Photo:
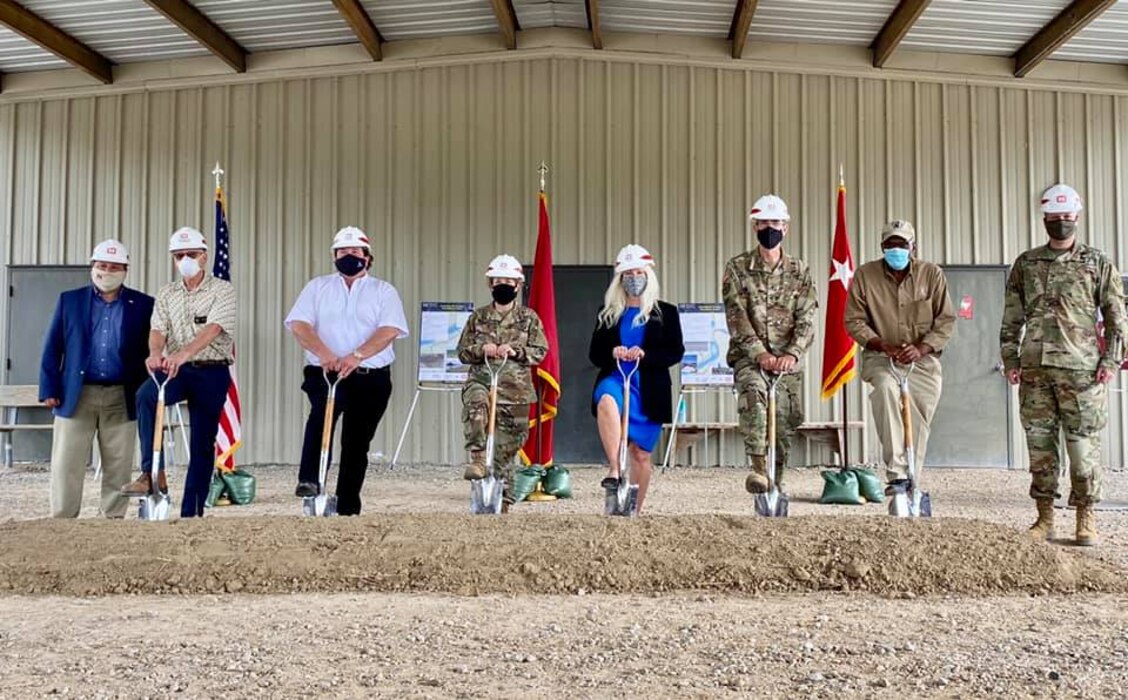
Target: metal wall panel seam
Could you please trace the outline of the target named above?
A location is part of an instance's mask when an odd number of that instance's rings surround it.
[[[771,139],[772,147],[772,181],[770,189],[774,193],[778,192],[780,183],[779,176],[779,109],[772,109],[772,135]],[[772,73],[772,105],[779,105],[779,73]]]
[[[1064,163],[1065,159],[1063,151],[1063,145],[1064,141],[1063,132],[1063,119],[1061,105],[1061,101],[1062,97],[1060,93],[1054,93],[1055,149],[1055,155],[1056,159],[1055,168],[1055,182],[1063,182],[1065,177],[1064,172]]]
[[[1026,91],[1025,95],[1026,105],[1026,136],[1025,140],[1026,146],[1024,152],[1026,156],[1028,180],[1028,189],[1033,189],[1035,181],[1034,162],[1032,148],[1032,143],[1035,137],[1033,126],[1033,95],[1031,91]],[[1028,219],[1026,235],[1027,243],[1024,249],[1035,247],[1036,234],[1035,234],[1037,218],[1035,208],[1028,206],[1026,208]]]
[[[696,249],[695,243],[697,239],[697,216],[696,195],[698,165],[697,160],[697,115],[695,107],[696,96],[696,68],[690,67],[688,78],[688,98],[687,102],[688,118],[687,150],[689,163],[687,215],[689,274],[688,288],[683,288],[683,293],[689,298],[693,298],[696,292],[696,272],[697,262],[695,253]]]
[[[943,243],[944,247],[942,261],[952,260],[952,218],[950,209],[951,201],[951,181],[949,165],[951,161],[949,131],[950,122],[948,114],[948,92],[946,86],[941,91],[941,153],[942,188],[944,205],[941,209],[942,226],[944,233]]]
[[[638,243],[640,239],[640,227],[639,223],[640,199],[639,183],[640,169],[640,135],[641,131],[640,104],[641,93],[640,86],[640,68],[638,64],[634,64],[632,68],[632,103],[631,107],[632,119],[632,184],[631,243]],[[665,256],[665,250],[660,255]]]
[[[996,125],[998,145],[996,156],[999,165],[1000,219],[1002,223],[1000,240],[1001,246],[1001,256],[1004,261],[1010,260],[1011,253],[1009,249],[1009,237],[1007,233],[1007,220],[1006,213],[1010,208],[1007,201],[1010,189],[1007,177],[1008,168],[1006,166],[1004,134],[1004,124],[1007,120],[1003,93],[1003,89],[1000,87],[995,89],[998,116]]]
[[[977,132],[979,125],[977,110],[976,89],[968,87],[969,152],[969,164],[971,188],[971,195],[969,199],[969,205],[971,221],[972,241],[971,249],[972,255],[972,264],[977,264],[981,257],[981,246],[977,199],[979,177],[977,148],[978,144]]]
[[[922,181],[921,171],[922,149],[922,115],[920,103],[920,84],[914,82],[912,88],[914,136],[913,134],[914,147],[913,170],[914,181],[913,212],[915,224],[919,229],[923,227],[922,195],[921,197]]]
[[[602,73],[604,134],[604,165],[602,202],[604,221],[603,242],[604,260],[612,260],[615,254],[613,238],[612,197],[612,184],[613,178],[609,176],[612,171],[613,153],[611,142],[614,121],[613,113],[612,68],[611,62],[605,62]]]

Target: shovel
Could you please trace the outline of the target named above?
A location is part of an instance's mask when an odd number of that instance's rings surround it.
[[[903,429],[905,457],[908,471],[907,485],[894,485],[894,492],[889,505],[889,513],[896,517],[932,517],[930,494],[918,488],[918,475],[913,440],[909,378],[915,367],[915,363],[910,363],[905,371],[900,370],[894,359],[890,357],[890,367],[899,384],[900,392],[900,408]]]
[[[488,406],[486,457],[485,465],[487,474],[484,478],[471,480],[471,514],[499,514],[502,509],[504,482],[494,476],[493,467],[496,448],[496,414],[498,389],[500,374],[508,358],[502,358],[500,362],[491,364],[489,358],[484,358],[486,368],[490,375],[490,384]]]
[[[328,394],[325,410],[319,465],[319,472],[318,495],[303,497],[303,514],[307,516],[324,517],[329,517],[337,515],[337,496],[326,494],[326,488],[333,434],[336,389],[341,379],[339,372],[336,379],[330,380],[329,373],[323,369],[323,376],[328,388]]]
[[[783,375],[779,373],[765,372],[761,367],[760,372],[768,387],[767,426],[768,447],[767,452],[767,466],[768,492],[756,494],[754,498],[756,513],[763,517],[788,517],[789,501],[787,495],[780,491],[776,471],[776,422],[777,385]]]
[[[163,521],[169,519],[170,507],[170,500],[167,494],[160,491],[159,486],[159,472],[162,468],[162,460],[166,389],[170,378],[166,373],[164,381],[158,381],[155,375],[150,371],[150,378],[158,389],[153,440],[153,450],[150,475],[150,493],[140,498],[139,519],[149,521]]]
[[[624,371],[622,362],[616,358],[617,368],[623,380],[623,407],[621,419],[621,433],[619,447],[619,477],[617,487],[608,489],[605,498],[605,514],[611,516],[620,516],[631,517],[637,513],[638,484],[631,484],[631,472],[628,447],[629,441],[628,436],[631,390],[630,381],[638,369],[639,364],[636,360],[629,371]]]

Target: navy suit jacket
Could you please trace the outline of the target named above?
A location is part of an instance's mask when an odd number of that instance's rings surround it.
[[[92,284],[61,294],[44,340],[39,383],[39,399],[55,398],[60,400],[60,405],[53,411],[58,417],[68,418],[74,415],[82,389],[87,362],[91,355],[91,338],[90,319]],[[123,385],[129,420],[136,420],[136,392],[148,377],[144,362],[148,355],[148,341],[154,298],[123,286],[119,297],[124,305],[122,316],[121,341],[122,363],[125,375]]]

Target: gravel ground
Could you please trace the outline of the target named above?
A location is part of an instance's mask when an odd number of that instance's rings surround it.
[[[96,597],[0,594],[0,696],[151,697],[272,696],[491,697],[496,695],[594,697],[644,693],[653,697],[772,695],[811,697],[1122,697],[1128,695],[1128,596],[1122,593],[1040,595],[816,593],[770,593],[679,590],[645,594],[612,594],[579,589],[567,594],[342,593],[109,595]],[[973,519],[1005,526],[980,528],[1002,551],[982,569],[1043,557],[1052,562],[1078,560],[1126,578],[1128,566],[1128,512],[1100,512],[1101,546],[1029,545],[1006,532],[1027,526],[1033,511],[1023,473],[947,470],[927,475],[936,514],[945,521],[903,531],[908,538],[942,527],[974,534]],[[742,491],[743,471],[682,469],[657,478],[644,520],[614,526],[638,533],[664,532],[680,522],[703,528],[708,513],[737,517],[716,522],[756,533],[750,501]],[[446,515],[466,512],[466,488],[453,467],[388,472],[374,467],[365,490],[365,512],[456,531],[476,519]],[[22,523],[46,515],[47,473],[27,469],[0,473],[0,563],[10,571],[23,556],[11,545],[13,533],[49,533],[76,549],[80,523]],[[814,503],[821,485],[816,471],[789,474],[795,536],[834,515],[831,527],[873,536],[880,543],[896,540],[904,523],[890,523],[881,506],[821,506]],[[545,541],[581,539],[592,518],[552,516],[600,512],[599,470],[575,469],[575,500],[516,506],[515,517],[487,526],[533,531]],[[214,508],[213,519],[296,514],[292,468],[258,468],[259,500],[252,508]],[[195,528],[230,534],[233,523],[148,525],[124,523],[87,527],[128,543],[137,537],[118,528],[161,528],[181,534]],[[1106,500],[1128,500],[1128,474],[1116,473],[1106,477]],[[340,523],[342,530],[387,521],[379,515]],[[84,517],[97,515],[94,489],[89,481]],[[1063,535],[1072,534],[1072,513],[1059,510]],[[920,541],[939,560],[952,554],[932,542]],[[282,518],[279,527],[302,527],[298,518]],[[271,520],[246,520],[248,532]],[[174,498],[183,477],[173,473]],[[194,551],[208,553],[210,541]]]

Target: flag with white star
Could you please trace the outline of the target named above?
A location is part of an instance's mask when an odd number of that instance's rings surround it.
[[[824,400],[831,398],[839,388],[853,379],[856,373],[856,344],[845,328],[844,315],[848,292],[854,273],[854,263],[846,228],[845,185],[840,183],[837,195],[837,213],[826,307],[825,334],[822,371],[822,396]]]
[[[215,463],[217,467],[228,471],[234,469],[234,454],[241,446],[241,410],[235,366],[230,365],[230,381],[215,442]],[[217,186],[215,196],[216,238],[212,276],[231,282],[230,248],[231,249],[224,194],[221,186]]]

